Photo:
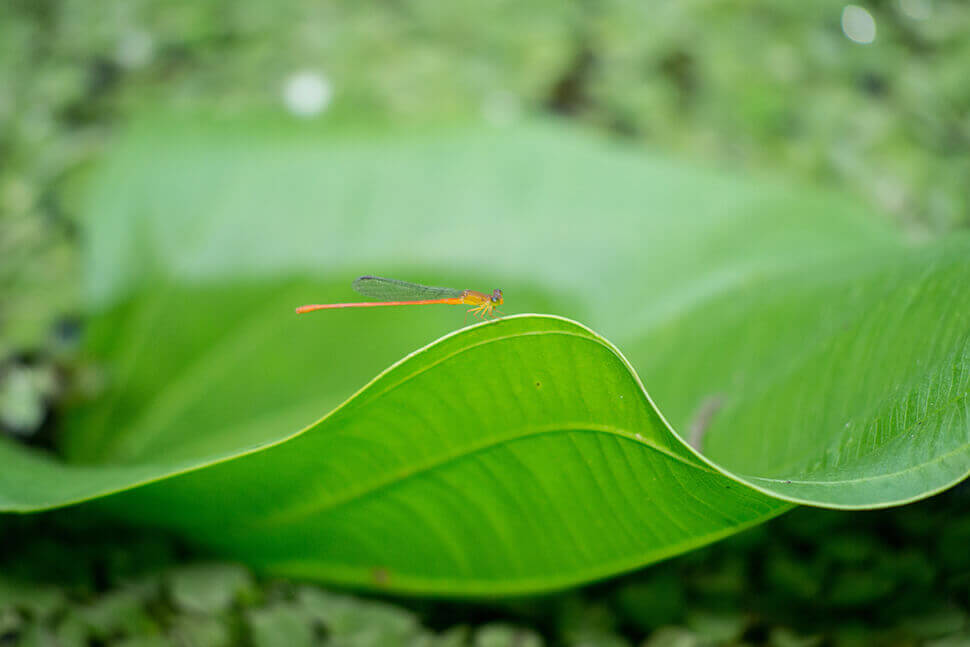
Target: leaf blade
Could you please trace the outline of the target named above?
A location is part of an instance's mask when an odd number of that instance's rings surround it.
[[[30,480],[34,460],[0,444],[8,470],[0,478],[0,503],[21,511],[104,497],[100,504],[129,519],[176,528],[188,537],[276,572],[317,576],[372,588],[460,594],[514,593],[563,586],[665,557],[759,522],[800,502],[833,507],[878,507],[924,497],[967,476],[964,404],[970,245],[961,238],[918,248],[839,199],[776,186],[746,185],[539,125],[496,136],[477,133],[351,141],[329,133],[287,138],[256,129],[242,157],[233,132],[159,129],[136,137],[109,165],[91,203],[88,293],[96,304],[136,297],[95,319],[90,352],[111,360],[113,395],[70,417],[73,465],[45,464],[41,484]],[[292,306],[346,295],[345,269],[362,263],[432,283],[505,286],[512,308],[573,314],[616,337],[638,371],[609,343],[577,324],[547,317],[513,318],[446,337],[381,373],[404,353],[444,334],[451,319],[434,308],[293,319]],[[694,454],[681,438],[711,399],[721,404],[699,427],[705,454]],[[385,393],[380,389],[437,353],[442,361]],[[846,419],[864,429],[868,454],[849,442]],[[481,342],[500,326],[537,333]],[[928,435],[907,441],[907,421],[922,421]],[[484,281],[462,269],[478,265],[494,273]],[[283,225],[266,226],[266,213],[286,213]],[[825,484],[862,476],[866,487]],[[131,162],[149,158],[158,163],[147,174]],[[291,280],[293,275],[325,276],[335,282]],[[636,371],[648,382],[659,409],[643,389]],[[928,394],[949,404],[929,410]]]

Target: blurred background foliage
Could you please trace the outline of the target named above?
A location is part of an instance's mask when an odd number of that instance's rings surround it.
[[[226,114],[260,111],[317,119],[365,119],[407,126],[474,120],[501,126],[533,113],[548,113],[696,163],[799,178],[851,192],[918,238],[970,225],[970,5],[960,0],[875,0],[858,9],[832,0],[501,1],[476,4],[430,0],[377,3],[236,0],[162,1],[3,0],[0,4],[0,429],[37,444],[48,444],[63,405],[97,388],[91,371],[71,354],[82,322],[76,284],[78,229],[71,185],[132,119],[147,112],[204,111]],[[0,520],[4,548],[0,584],[0,642],[83,644],[156,644],[166,635],[187,644],[276,644],[282,635],[293,645],[325,635],[333,645],[468,644],[487,646],[549,644],[622,645],[645,638],[652,645],[688,645],[724,642],[783,645],[909,643],[967,644],[970,583],[967,485],[944,496],[901,510],[850,515],[803,510],[735,539],[616,582],[548,600],[489,608],[413,602],[411,611],[356,601],[292,583],[259,581],[239,567],[207,566],[215,571],[180,570],[192,556],[169,539],[78,529],[79,521],[58,515]],[[474,628],[443,631],[462,620]],[[509,630],[508,621],[536,630]]]
[[[707,645],[768,645],[776,647],[899,645],[965,646],[970,642],[970,488],[963,486],[914,505],[882,511],[854,513],[804,508],[715,544],[642,571],[576,590],[540,597],[481,602],[362,598],[299,582],[261,578],[240,565],[217,562],[169,537],[110,526],[68,511],[22,517],[0,516],[0,644],[47,645],[250,645],[260,647],[344,646],[349,647],[542,647],[701,647]]]
[[[646,146],[707,164],[806,178],[854,192],[918,237],[970,224],[970,87],[965,66],[970,57],[970,8],[959,0],[883,0],[867,4],[861,14],[872,21],[872,43],[859,43],[843,2],[768,0],[634,2],[630,0],[499,2],[469,5],[425,0],[367,5],[346,2],[158,1],[5,0],[0,11],[0,358],[51,347],[51,334],[73,332],[63,316],[75,310],[75,215],[65,187],[132,118],[147,111],[203,110],[227,113],[273,111],[333,120],[343,115],[404,125],[479,120],[501,125],[535,112],[553,112]],[[34,429],[42,422],[45,403],[64,394],[63,375],[7,366],[0,390],[0,420],[7,429]]]

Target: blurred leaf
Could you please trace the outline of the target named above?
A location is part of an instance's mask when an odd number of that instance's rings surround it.
[[[384,589],[489,594],[552,588],[599,577],[687,550],[779,514],[793,501],[840,507],[880,507],[923,497],[965,478],[969,469],[966,397],[970,376],[970,263],[966,238],[910,249],[875,219],[837,198],[775,184],[750,184],[637,154],[608,142],[540,124],[489,132],[393,135],[244,122],[222,125],[199,119],[190,125],[153,124],[135,133],[95,178],[88,200],[86,294],[103,311],[89,329],[88,351],[107,360],[114,388],[106,398],[72,414],[66,439],[72,467],[0,443],[0,501],[8,510],[53,507],[126,490],[102,502],[118,516],[164,526],[266,570]],[[656,399],[647,398],[636,373],[612,344],[580,325],[555,317],[513,317],[448,336],[403,359],[349,398],[370,376],[457,323],[458,311],[424,309],[345,312],[297,319],[291,307],[312,300],[346,300],[348,279],[366,271],[455,286],[505,287],[509,310],[550,310],[587,319],[625,347]],[[683,440],[690,434],[705,450],[697,455]]]
[[[214,614],[228,609],[241,593],[254,585],[248,570],[236,565],[214,564],[200,564],[181,568],[171,574],[169,583],[171,596],[176,606],[185,611],[207,614]]]
[[[142,600],[136,591],[130,589],[117,591],[101,597],[91,604],[70,611],[95,638],[104,640],[118,636],[136,636],[157,633],[159,629],[143,608]]]
[[[15,634],[20,630],[24,623],[22,618],[15,608],[9,605],[0,606],[0,636],[6,636],[10,634]]]
[[[57,379],[52,368],[48,366],[29,367],[13,364],[5,370],[0,370],[0,427],[6,428],[23,435],[31,435],[41,423],[45,414],[44,401],[57,391]]]
[[[940,609],[926,615],[904,619],[901,626],[911,634],[922,639],[939,637],[957,633],[968,627],[968,614],[964,611],[953,607]]]
[[[283,604],[277,604],[270,607],[252,610],[247,613],[254,647],[309,647],[314,644],[314,637],[309,621],[295,606]]]
[[[54,634],[47,628],[42,625],[37,624],[33,624],[26,628],[24,632],[16,643],[17,647],[73,647],[73,645],[58,642]]]
[[[66,602],[66,597],[63,591],[55,587],[40,585],[34,582],[23,582],[0,577],[0,612],[4,613],[10,610],[17,610],[25,612],[33,619],[43,621],[55,614],[63,608]]]
[[[387,604],[357,599],[349,596],[329,593],[319,589],[306,587],[300,591],[299,600],[302,608],[310,617],[320,623],[329,635],[341,640],[349,639],[366,635],[379,644],[383,642],[400,642],[418,633],[420,627],[415,616],[409,612]]]
[[[694,632],[701,637],[716,644],[730,643],[739,639],[749,621],[742,613],[716,613],[700,611],[689,612],[686,624]]]
[[[953,635],[924,642],[925,647],[964,647],[970,643],[970,632],[965,631]]]
[[[195,614],[178,616],[173,621],[169,632],[176,644],[187,645],[194,647],[227,647],[232,644],[229,629],[225,620],[217,617],[201,616]]]
[[[644,642],[642,647],[697,647],[702,644],[701,640],[692,632],[686,629],[677,627],[664,627],[655,631],[650,635],[649,639]]]
[[[469,632],[467,627],[460,626],[451,629],[439,635],[435,644],[439,647],[464,647],[470,643]]]
[[[541,637],[530,630],[521,628],[498,624],[492,624],[481,627],[476,633],[473,643],[474,647],[543,647],[544,642]]]
[[[134,636],[120,640],[116,642],[112,643],[112,647],[169,647],[172,643],[165,637],[158,635],[147,635],[143,636]]]
[[[557,623],[559,632],[567,644],[579,646],[628,647],[628,643],[625,639],[618,636],[616,631],[617,620],[612,610],[604,604],[582,599],[578,597],[569,597],[559,611],[559,619]]]
[[[69,612],[67,616],[58,626],[55,633],[58,645],[65,647],[80,647],[89,645],[91,639],[91,632],[86,625],[79,617],[77,613]]]
[[[769,637],[769,645],[772,647],[818,647],[823,641],[822,636],[802,636],[784,627],[780,627],[772,630]]]

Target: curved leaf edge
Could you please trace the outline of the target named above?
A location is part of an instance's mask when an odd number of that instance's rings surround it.
[[[372,569],[363,569],[355,566],[339,567],[308,567],[305,562],[274,562],[268,570],[278,576],[324,582],[354,590],[414,597],[479,600],[491,597],[520,597],[550,594],[582,585],[587,585],[670,559],[760,525],[793,509],[796,505],[782,505],[767,514],[755,517],[744,523],[728,527],[716,532],[696,535],[687,541],[665,545],[662,549],[638,553],[621,560],[603,563],[585,570],[574,570],[558,577],[520,578],[503,580],[445,579],[438,577],[420,577],[395,573],[392,587],[376,582]]]
[[[862,504],[842,504],[831,502],[824,502],[786,494],[761,483],[781,485],[802,483],[816,484],[805,480],[768,478],[740,474],[726,468],[704,455],[677,433],[653,400],[633,366],[619,349],[606,339],[579,323],[571,322],[586,329],[614,352],[624,364],[639,387],[646,401],[664,424],[667,430],[683,447],[704,464],[721,474],[760,493],[775,499],[793,504],[836,510],[872,510],[890,508],[915,502],[931,497],[957,485],[970,477],[970,467],[960,476],[952,480],[909,497],[888,498],[884,501]],[[945,460],[956,451],[936,457],[931,461],[911,466],[904,471],[913,470],[930,463]],[[869,479],[891,478],[902,472],[872,475]],[[963,445],[961,451],[969,446]]]
[[[577,327],[615,354],[623,364],[639,388],[646,403],[663,423],[667,431],[694,457],[709,468],[734,481],[771,498],[794,505],[804,505],[829,509],[864,510],[887,508],[919,501],[951,488],[970,477],[970,468],[962,475],[951,481],[912,496],[864,504],[843,504],[823,502],[785,494],[767,484],[781,485],[799,483],[797,479],[788,480],[764,478],[736,473],[715,462],[696,449],[677,433],[653,400],[634,367],[616,345],[584,324],[558,315],[534,313],[526,313],[508,316],[498,320],[476,323],[451,332],[411,352],[385,368],[342,402],[320,418],[288,435],[200,463],[194,463],[145,478],[135,478],[123,487],[108,488],[50,504],[32,505],[24,504],[0,505],[0,513],[18,513],[23,514],[48,511],[89,502],[143,487],[265,451],[288,442],[318,427],[366,394],[373,385],[389,373],[445,341],[481,327],[494,325],[507,320],[533,318],[554,320]],[[655,556],[650,556],[648,561],[659,560],[707,543],[762,522],[788,509],[786,508],[763,519],[758,519],[745,526],[728,530],[713,537],[702,537],[683,545],[670,548]],[[85,469],[108,469],[134,472],[142,470],[147,466],[76,466],[58,463],[57,467],[68,470]],[[607,568],[608,573],[592,574],[591,580],[645,563],[642,557],[630,563]],[[325,577],[339,582],[360,583],[356,577],[351,578],[336,572],[327,572]],[[404,587],[417,593],[425,589],[419,578],[412,583],[403,583]],[[25,456],[38,461],[54,461],[46,456],[25,450]],[[560,585],[565,586],[585,579],[571,578]],[[294,568],[292,575],[311,575]],[[469,592],[468,583],[462,583],[461,591]],[[638,440],[631,432],[630,439],[643,444],[650,444]],[[873,475],[873,478],[891,477],[891,475]],[[523,593],[530,586],[522,585]]]

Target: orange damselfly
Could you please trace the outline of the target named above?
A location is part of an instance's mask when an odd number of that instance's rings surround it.
[[[381,306],[423,305],[439,304],[468,305],[472,306],[468,311],[480,318],[493,317],[492,311],[504,302],[502,290],[496,289],[489,295],[478,291],[428,286],[404,281],[373,276],[361,276],[354,280],[352,287],[359,294],[378,301],[325,304],[311,304],[297,307],[295,313],[299,314],[326,309]]]

